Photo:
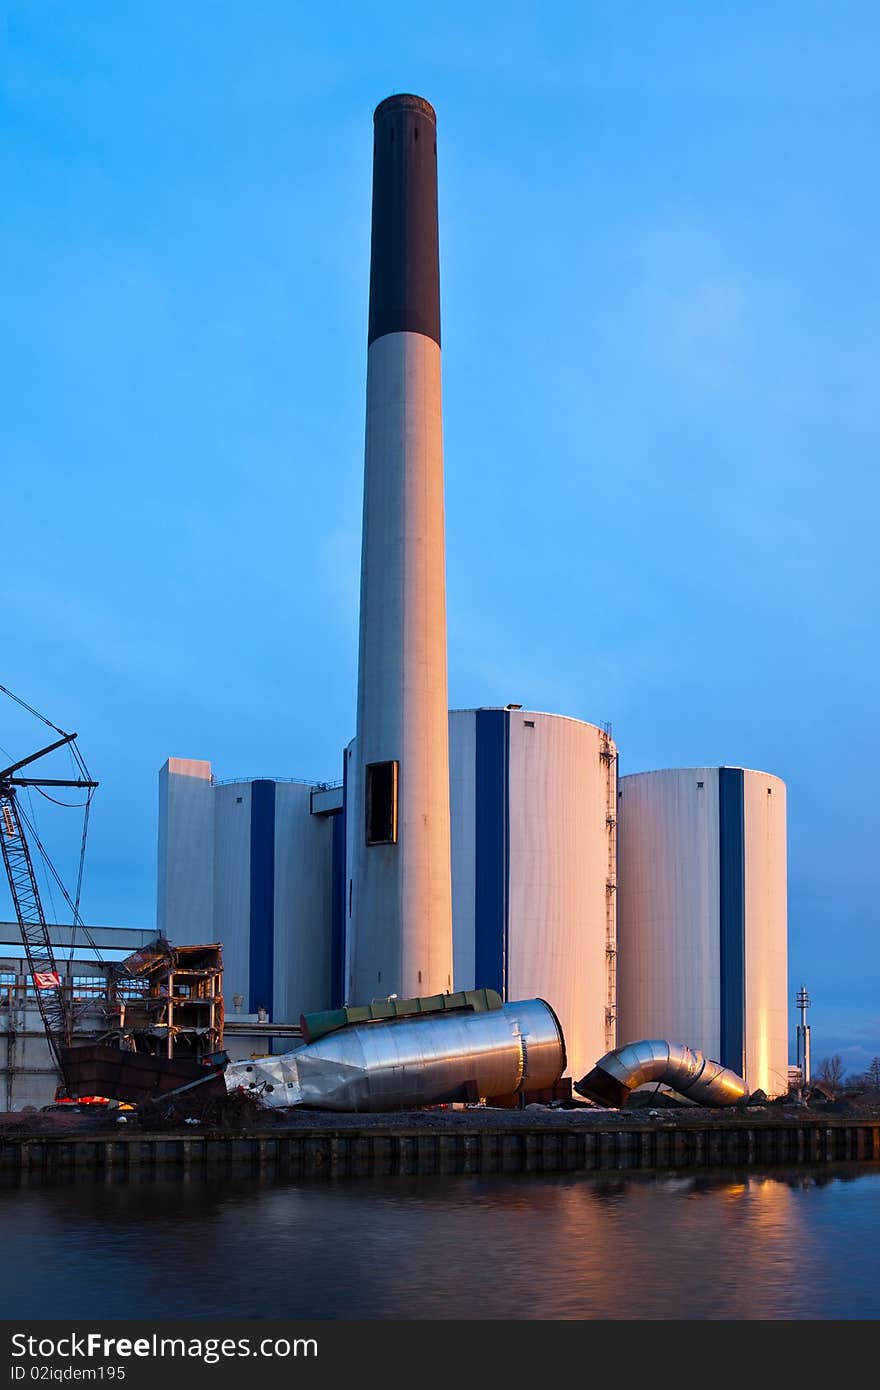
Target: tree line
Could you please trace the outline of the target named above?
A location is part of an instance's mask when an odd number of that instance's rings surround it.
[[[833,1088],[861,1089],[867,1087],[880,1089],[880,1057],[874,1057],[865,1072],[847,1076],[840,1054],[834,1054],[821,1060],[812,1078]]]

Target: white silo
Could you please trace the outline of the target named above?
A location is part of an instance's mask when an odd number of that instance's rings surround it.
[[[707,767],[639,773],[620,778],[618,808],[618,1033],[621,1044],[647,1037],[686,1043],[744,1076],[750,1088],[776,1095],[787,1089],[788,1042],[787,1011],[786,784],[768,773],[733,767]]]
[[[296,1022],[301,1014],[337,1003],[338,987],[334,978],[334,955],[343,930],[341,916],[344,862],[339,853],[338,885],[334,878],[334,843],[344,828],[333,815],[315,807],[315,792],[321,789],[293,779],[253,778],[217,783],[208,761],[171,758],[160,771],[158,883],[158,927],[176,944],[220,941],[224,949],[224,995],[229,999],[240,992],[251,1015],[265,1007],[272,1022]]]
[[[616,920],[615,882],[616,750],[608,731],[576,719],[510,707],[450,712],[450,771],[452,839],[454,972],[455,988],[492,987],[508,1000],[543,997],[558,1015],[565,1035],[569,1075],[582,1076],[616,1041],[614,1016]]]

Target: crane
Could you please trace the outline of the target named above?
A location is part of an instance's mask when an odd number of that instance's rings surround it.
[[[89,790],[89,800],[98,783],[91,779],[80,755],[73,750],[82,776],[68,779],[46,778],[19,774],[47,755],[66,746],[73,748],[77,735],[63,732],[40,715],[37,716],[62,736],[57,740],[0,770],[0,848],[37,1002],[51,1055],[64,1082],[63,1050],[72,1043],[74,1016],[72,1001],[63,985],[45,915],[26,831],[29,822],[17,796],[20,788],[77,788]],[[74,925],[82,925],[77,907],[58,881],[74,913]],[[38,713],[0,685],[0,690],[9,695],[32,713]],[[80,886],[86,833],[84,828],[80,865]]]

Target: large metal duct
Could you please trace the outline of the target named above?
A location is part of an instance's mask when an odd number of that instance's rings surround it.
[[[553,1010],[541,999],[508,1003],[501,1008],[482,1013],[454,1013],[348,1027],[291,1053],[230,1064],[225,1073],[228,1092],[240,1088],[257,1093],[264,1103],[278,1107],[302,1106],[337,1111],[390,1111],[446,1102],[495,1097],[550,1088],[561,1078],[566,1060],[563,1034]]]
[[[735,1072],[683,1045],[661,1040],[641,1040],[616,1049],[602,1057],[591,1072],[574,1085],[574,1091],[600,1104],[620,1108],[635,1088],[648,1083],[665,1084],[683,1096],[709,1107],[730,1106],[746,1098],[749,1092],[746,1082]]]

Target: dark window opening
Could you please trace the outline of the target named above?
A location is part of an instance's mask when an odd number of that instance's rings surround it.
[[[414,129],[414,138],[417,142],[418,138],[418,129],[417,125]]]
[[[704,782],[702,781],[697,781],[697,788],[699,789],[704,788]]]
[[[366,765],[365,808],[366,845],[397,843],[398,774],[399,764],[396,760]]]
[[[531,728],[535,728],[535,721],[531,720],[523,720],[524,727]]]

